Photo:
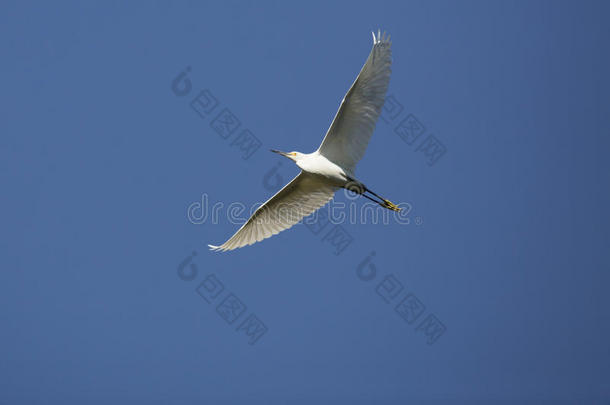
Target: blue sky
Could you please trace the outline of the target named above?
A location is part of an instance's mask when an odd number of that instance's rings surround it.
[[[63,403],[401,403],[436,399],[439,403],[574,401],[594,403],[610,400],[609,253],[609,110],[608,5],[604,2],[366,2],[338,3],[147,2],[5,3],[0,18],[1,71],[0,172],[2,195],[0,246],[0,345],[0,404]],[[394,64],[384,122],[380,121],[356,175],[376,192],[411,206],[407,222],[302,224],[254,246],[225,254],[210,253],[205,245],[221,243],[239,227],[226,217],[231,202],[248,206],[265,200],[299,171],[292,163],[267,149],[310,151],[316,150],[340,103],[371,49],[371,29],[383,28],[392,35]],[[217,221],[191,219],[202,199],[222,207]],[[240,122],[232,133],[218,133],[213,122],[225,110]],[[365,201],[338,193],[335,201],[361,209]],[[187,68],[190,87],[173,87],[174,79]],[[207,106],[198,113],[191,104],[198,96]],[[430,141],[444,153],[426,155]],[[404,132],[405,123],[418,125],[416,132]]]

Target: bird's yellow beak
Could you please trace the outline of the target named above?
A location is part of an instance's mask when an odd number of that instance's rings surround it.
[[[290,154],[285,152],[280,151],[278,150],[270,149],[271,152],[279,154],[286,157],[290,157]]]

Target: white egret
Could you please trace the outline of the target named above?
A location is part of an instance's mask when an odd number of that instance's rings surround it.
[[[318,150],[310,153],[272,151],[293,160],[301,171],[296,177],[260,207],[234,235],[220,246],[208,245],[212,250],[228,251],[258,242],[291,227],[329,202],[338,188],[347,188],[356,192],[388,209],[396,211],[401,209],[388,200],[376,194],[355,178],[354,173],[356,164],[363,156],[382,109],[391,74],[391,46],[390,37],[379,31],[376,36],[373,32],[373,47],[364,65],[355,81],[345,96],[335,117]]]

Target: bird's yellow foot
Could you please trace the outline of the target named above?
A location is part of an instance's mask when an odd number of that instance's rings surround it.
[[[389,209],[393,210],[394,211],[399,211],[402,209],[400,208],[388,200],[384,199],[385,206]]]

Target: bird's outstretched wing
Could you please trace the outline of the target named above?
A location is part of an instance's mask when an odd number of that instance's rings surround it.
[[[363,156],[382,109],[391,74],[391,42],[384,32],[383,36],[378,32],[377,36],[373,33],[374,44],[367,60],[355,81],[345,96],[335,117],[318,151],[328,159],[353,173],[356,164]]]
[[[332,199],[336,189],[316,176],[305,172],[302,172],[260,207],[256,211],[240,229],[228,240],[223,244],[219,246],[208,245],[211,250],[222,251],[228,251],[258,242],[289,228],[327,203]]]

